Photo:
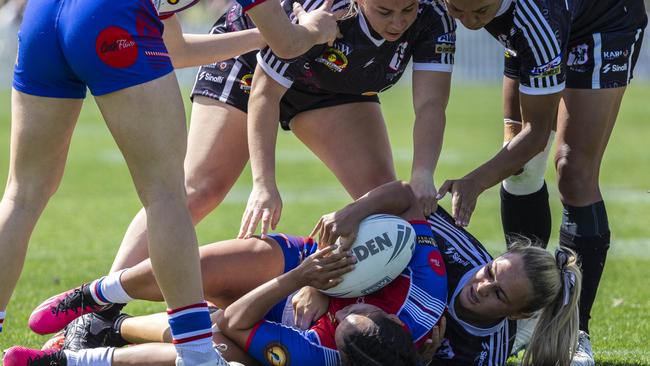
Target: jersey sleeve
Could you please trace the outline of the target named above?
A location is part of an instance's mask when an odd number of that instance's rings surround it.
[[[278,323],[267,321],[262,321],[254,328],[249,337],[245,351],[262,364],[270,366],[281,365],[311,365],[336,366],[340,364],[340,360],[337,351],[320,345],[314,331],[304,331],[285,326]]]
[[[428,336],[431,330],[440,319],[446,310],[447,296],[447,278],[445,266],[440,252],[435,242],[430,225],[424,221],[410,221],[416,233],[416,250],[407,270],[411,278],[411,286],[407,300],[397,315],[410,330],[414,341],[418,344]]]
[[[519,72],[520,92],[531,95],[543,95],[556,93],[564,90],[566,77],[566,66],[563,59],[566,52],[571,23],[571,13],[563,1],[543,0],[519,0],[515,9],[514,18],[514,56],[519,60],[512,60],[519,63]]]
[[[421,1],[418,17],[419,31],[413,53],[413,70],[418,71],[427,71],[452,72],[454,61],[454,57],[456,46],[456,25],[455,20],[448,15],[442,4],[436,1]]]

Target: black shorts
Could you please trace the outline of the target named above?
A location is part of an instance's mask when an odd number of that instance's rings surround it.
[[[257,64],[255,51],[224,61],[202,66],[197,73],[196,80],[191,93],[191,97],[199,95],[220,101],[247,113],[248,101],[253,73]],[[352,103],[367,102],[379,103],[378,95],[360,95],[329,93],[314,93],[300,89],[299,84],[288,89],[280,102],[280,119],[281,127],[285,130],[290,130],[290,122],[298,114],[305,111]],[[222,17],[212,29],[211,34],[220,33],[226,33],[231,26]]]
[[[639,27],[624,31],[589,34],[578,38],[570,38],[567,49],[567,54],[564,58],[566,63],[566,87],[578,89],[603,89],[627,86],[633,77],[633,71],[639,56],[644,35],[645,23]],[[504,75],[514,79],[519,79],[519,67],[517,57],[505,57]]]

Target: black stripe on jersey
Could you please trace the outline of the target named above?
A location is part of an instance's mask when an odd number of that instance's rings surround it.
[[[447,13],[446,9],[443,4],[435,0],[431,1],[427,1],[421,1],[421,3],[429,4],[440,16],[440,20],[443,25],[443,27],[445,34],[452,32],[455,32],[456,28],[455,22],[453,18]],[[444,53],[441,58],[441,64],[454,64],[454,53]]]
[[[312,11],[316,9],[321,6],[324,2],[324,0],[317,0],[312,3],[311,4],[312,0],[308,0],[301,4],[304,9],[308,12]],[[350,0],[338,0],[333,3],[331,10],[333,13],[345,7],[350,5]],[[292,23],[297,23],[298,21],[297,17],[290,13],[289,17]],[[286,1],[294,1],[292,0],[285,0],[281,2],[284,7]]]
[[[491,260],[491,257],[481,249],[476,247],[466,235],[458,229],[436,214],[431,214],[428,221],[432,226],[432,228],[436,234],[442,236],[448,241],[450,245],[454,247],[458,253],[463,259],[468,261],[476,267],[482,266]]]

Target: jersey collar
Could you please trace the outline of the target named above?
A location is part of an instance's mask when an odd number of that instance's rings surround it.
[[[501,5],[498,11],[495,16],[496,17],[503,15],[510,7],[514,0],[502,0]]]
[[[385,39],[381,38],[375,38],[373,35],[361,10],[358,11],[358,16],[359,22],[361,29],[365,35],[369,38],[370,41],[374,43],[376,47],[380,47],[385,41]]]
[[[467,272],[460,280],[451,298],[448,308],[449,313],[464,329],[468,333],[475,336],[483,337],[491,335],[501,329],[506,324],[506,319],[489,328],[482,328],[469,324],[458,317],[455,310],[455,299],[464,286],[476,272],[480,270],[483,267],[478,267]]]

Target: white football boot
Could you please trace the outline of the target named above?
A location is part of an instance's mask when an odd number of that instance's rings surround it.
[[[595,362],[590,340],[589,335],[583,331],[579,331],[578,336],[578,342],[576,352],[571,362],[571,366],[595,366]]]

